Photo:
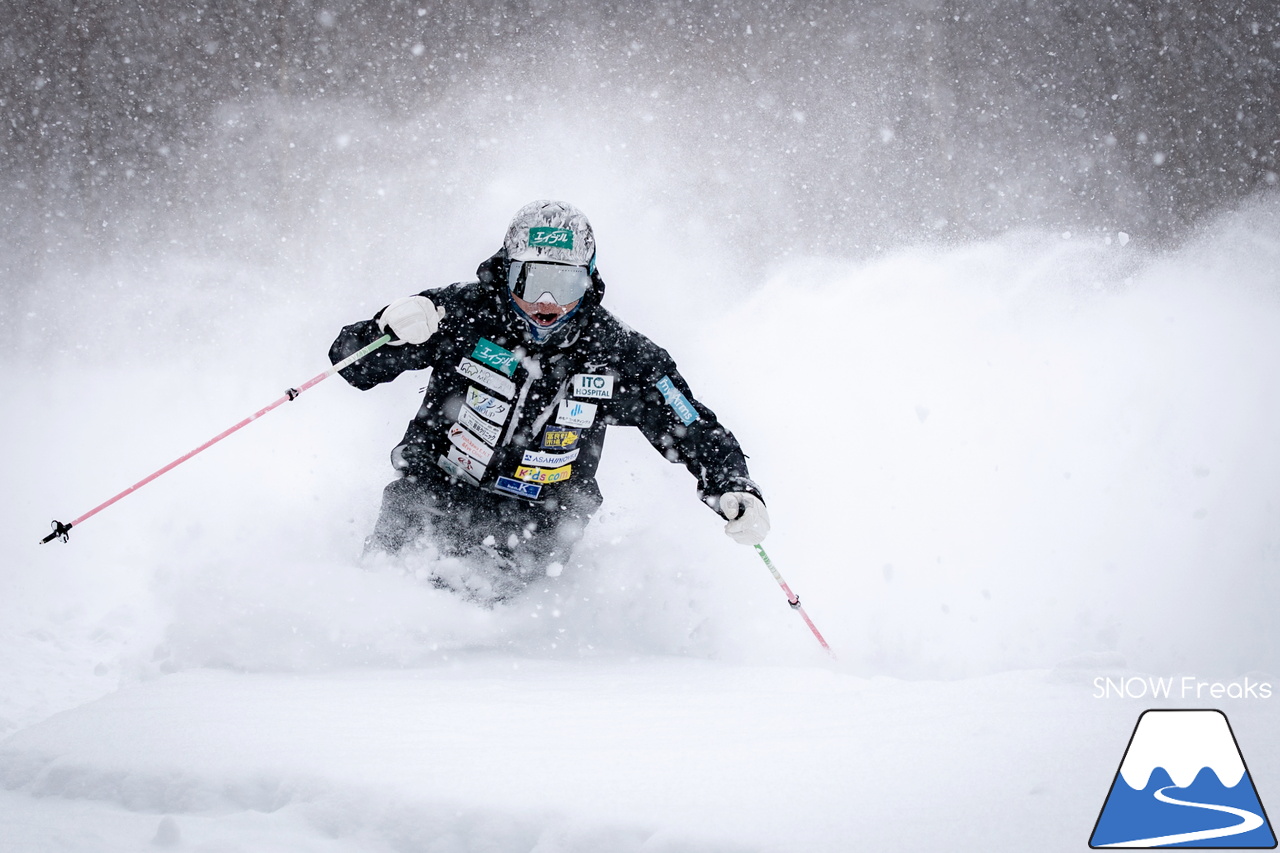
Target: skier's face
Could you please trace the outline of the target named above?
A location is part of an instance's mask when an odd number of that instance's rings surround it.
[[[536,324],[542,327],[551,327],[567,314],[576,308],[581,300],[576,300],[564,306],[545,298],[546,294],[536,302],[529,302],[513,294],[514,301],[519,309]]]
[[[591,275],[587,267],[544,262],[532,262],[513,261],[508,272],[508,285],[517,308],[539,328],[551,329],[577,307],[591,285]]]

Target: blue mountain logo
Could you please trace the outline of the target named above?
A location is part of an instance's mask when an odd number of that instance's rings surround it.
[[[1226,716],[1218,710],[1147,710],[1140,716],[1091,836],[1089,847],[1145,849],[1170,847],[1197,848],[1272,849],[1278,844]]]

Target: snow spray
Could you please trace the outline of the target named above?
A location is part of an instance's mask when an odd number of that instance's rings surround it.
[[[286,402],[296,399],[300,394],[332,375],[349,366],[390,341],[392,336],[386,333],[380,338],[295,388],[288,388],[283,396],[215,436],[199,446],[161,468],[70,522],[64,524],[55,519],[52,523],[53,531],[39,542],[43,545],[59,537],[64,542],[69,541],[69,532],[74,527],[164,474]]]

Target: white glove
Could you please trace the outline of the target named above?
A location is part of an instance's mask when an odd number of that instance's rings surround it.
[[[391,345],[416,344],[425,343],[437,330],[441,319],[445,316],[445,309],[436,307],[428,298],[419,295],[396,299],[383,310],[377,321],[380,329],[385,332],[389,330],[399,339],[390,341]]]
[[[766,507],[762,501],[753,494],[745,492],[728,492],[719,497],[719,511],[729,520],[725,527],[725,533],[738,544],[755,545],[763,541],[770,529],[770,524]]]

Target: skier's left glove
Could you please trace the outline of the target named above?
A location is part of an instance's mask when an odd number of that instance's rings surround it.
[[[755,495],[748,492],[729,492],[719,496],[718,507],[720,512],[728,521],[724,532],[738,544],[756,545],[762,542],[770,530],[770,524],[767,510],[762,500]]]

